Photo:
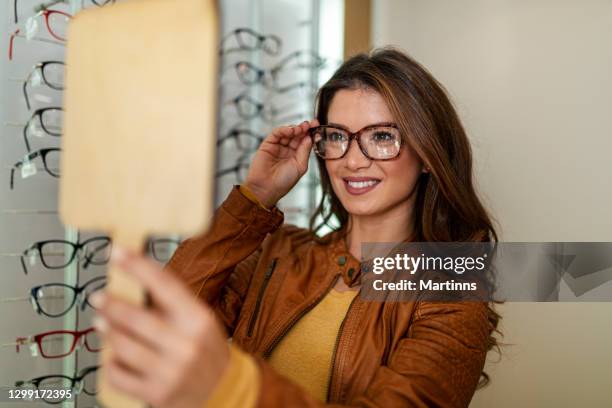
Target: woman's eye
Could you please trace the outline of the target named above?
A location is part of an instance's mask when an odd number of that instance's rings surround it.
[[[395,140],[395,138],[391,133],[387,132],[377,132],[373,135],[372,139],[376,142],[390,142]]]
[[[327,139],[330,141],[335,142],[342,141],[345,139],[343,134],[339,132],[335,132],[335,131],[327,134]]]

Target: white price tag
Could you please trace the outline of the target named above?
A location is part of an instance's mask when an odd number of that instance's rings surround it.
[[[34,266],[36,263],[36,254],[35,252],[31,252],[29,256],[29,264],[30,266]]]
[[[30,79],[30,82],[31,86],[35,87],[40,85],[42,82],[42,76],[40,70],[41,69],[36,69],[32,75]]]
[[[28,41],[34,38],[34,37],[38,31],[38,22],[36,18],[35,17],[32,17],[28,18],[25,25],[26,31],[26,38]]]
[[[38,356],[38,347],[36,343],[31,343],[29,349],[30,347],[30,352],[32,357],[34,357]]]
[[[26,159],[23,163],[21,167],[21,175],[22,179],[24,179],[32,176],[36,174],[37,173],[37,169],[35,163],[34,163],[28,159]]]
[[[41,138],[45,136],[45,132],[37,125],[36,121],[31,121],[28,126],[28,133],[39,138]]]

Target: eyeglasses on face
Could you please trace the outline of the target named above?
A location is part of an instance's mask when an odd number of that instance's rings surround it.
[[[340,159],[345,156],[349,149],[353,139],[356,139],[359,147],[364,156],[371,160],[388,160],[393,159],[399,155],[402,143],[401,134],[396,124],[391,123],[381,123],[364,127],[360,130],[353,133],[341,125],[324,125],[308,129],[313,142],[313,147],[316,154],[320,157],[326,160]]]
[[[249,28],[238,28],[227,34],[221,41],[220,50],[220,54],[225,54],[234,51],[241,50],[254,51],[260,49],[270,55],[277,55],[280,51],[282,44],[281,39],[275,35],[262,35]],[[230,38],[235,38],[238,44],[238,48],[230,48],[225,45]]]
[[[21,262],[24,273],[28,273],[26,265],[34,266],[38,257],[45,268],[50,269],[58,269],[65,268],[76,259],[84,259],[83,268],[87,268],[90,265],[104,265],[109,261],[111,252],[111,243],[110,238],[102,236],[98,236],[76,243],[64,240],[48,240],[36,242],[23,252],[21,256]]]
[[[58,137],[62,135],[63,119],[63,109],[59,107],[47,107],[35,110],[30,118],[26,123],[23,129],[23,135],[27,150],[30,151],[29,136],[43,137],[47,135]]]
[[[11,170],[10,177],[10,189],[14,189],[14,174],[17,169],[20,169],[22,178],[27,178],[37,173],[36,165],[31,161],[40,156],[46,172],[53,177],[59,178],[60,176],[59,169],[50,166],[51,163],[58,163],[60,155],[61,149],[57,148],[47,148],[46,149],[42,149],[27,154],[24,159],[16,163]]]
[[[96,381],[96,372],[100,366],[91,366],[85,368],[73,377],[66,376],[62,374],[42,376],[25,381],[19,381],[15,382],[15,387],[22,388],[33,388],[40,391],[45,390],[60,390],[62,391],[71,390],[75,393],[74,397],[82,392],[88,395],[93,396],[97,394]],[[63,393],[45,393],[46,398],[42,399],[49,404],[58,404],[72,397],[67,393]]]
[[[27,108],[30,110],[31,106],[27,90],[28,85],[35,87],[44,84],[52,89],[59,90],[64,90],[64,70],[65,64],[60,61],[42,61],[44,62],[37,63],[30,72],[23,84],[23,93]]]
[[[39,355],[45,358],[49,359],[65,357],[73,352],[78,347],[84,346],[89,352],[99,352],[102,348],[100,339],[94,327],[80,331],[60,330],[51,331],[38,334],[28,337],[18,337],[16,341],[18,353],[20,350],[20,346],[30,344],[33,357]]]
[[[104,288],[106,284],[106,276],[101,276],[92,279],[81,286],[73,286],[62,283],[51,283],[37,286],[32,288],[30,294],[30,299],[35,311],[40,314],[50,317],[60,317],[68,313],[75,304],[79,304],[82,311],[87,306],[94,308],[89,302],[89,297],[92,293]]]

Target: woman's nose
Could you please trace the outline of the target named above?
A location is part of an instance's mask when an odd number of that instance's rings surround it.
[[[356,139],[353,139],[350,143],[349,148],[344,158],[346,161],[346,167],[352,170],[367,167],[371,164],[371,160],[366,157],[361,150],[358,143]]]

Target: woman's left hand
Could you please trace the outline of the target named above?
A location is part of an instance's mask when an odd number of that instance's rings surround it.
[[[92,295],[92,302],[98,309],[95,324],[105,343],[111,347],[112,355],[102,368],[110,385],[117,389],[157,407],[175,407],[188,408],[204,406],[229,362],[229,348],[224,332],[211,309],[195,298],[178,279],[152,260],[117,248],[113,248],[113,262],[121,269],[137,280],[148,292],[152,301],[152,307],[136,306],[109,294]]]

